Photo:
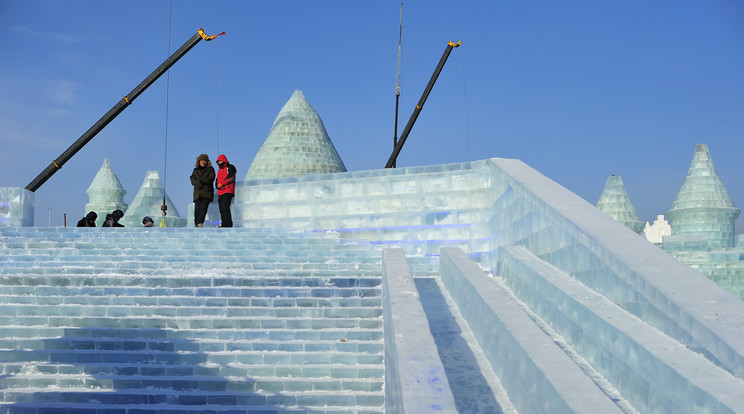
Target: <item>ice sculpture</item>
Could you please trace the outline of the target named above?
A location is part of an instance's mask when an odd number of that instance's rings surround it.
[[[162,215],[161,207],[163,203],[164,193],[167,208],[165,222],[166,227],[184,227],[186,224],[186,219],[180,216],[173,203],[165,192],[164,187],[160,178],[158,171],[154,170],[147,171],[143,183],[124,216],[119,222],[127,227],[143,227],[142,220],[147,215],[155,220],[155,226],[159,225]]]
[[[249,180],[270,178],[289,177],[308,174],[345,172],[346,168],[331,141],[321,119],[306,99],[301,90],[296,90],[278,114],[267,138],[258,151],[244,179]]]
[[[698,144],[684,183],[680,189],[671,209],[666,214],[674,235],[697,235],[706,237],[710,247],[735,247],[735,235],[734,222],[741,212],[735,206],[727,190],[719,177],[706,144]]]
[[[0,227],[34,227],[34,208],[35,194],[27,189],[18,187],[0,187]]]
[[[100,227],[105,220],[105,216],[114,210],[118,209],[126,212],[128,206],[124,203],[123,198],[126,192],[110,165],[109,159],[105,158],[101,167],[86,191],[89,197],[89,201],[85,206],[85,210],[81,217],[91,211],[95,211],[98,216],[96,222],[96,226]],[[75,220],[80,219],[78,216]]]
[[[640,220],[634,207],[631,202],[621,177],[613,174],[606,180],[606,184],[597,204],[599,209],[623,224],[634,232],[639,233],[643,231],[644,225]]]

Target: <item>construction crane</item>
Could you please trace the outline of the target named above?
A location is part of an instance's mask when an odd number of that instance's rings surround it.
[[[385,168],[390,168],[395,166],[397,158],[404,144],[430,93],[453,48],[459,47],[462,42],[455,43],[450,41],[447,46],[426,88],[414,110],[409,120],[400,136],[390,157],[386,164]]]
[[[206,35],[200,27],[197,33],[193,36],[156,69],[142,82],[116,104],[73,144],[56,159],[41,173],[30,183],[26,187],[26,189],[34,192],[42,185],[68,161],[73,156],[127,107],[143,92],[201,40],[209,41],[215,39],[217,36],[226,34],[223,32],[216,35]]]

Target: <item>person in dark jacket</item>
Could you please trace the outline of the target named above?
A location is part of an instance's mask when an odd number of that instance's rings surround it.
[[[95,220],[98,218],[97,213],[90,211],[85,217],[78,221],[77,226],[78,227],[96,227]]]
[[[106,219],[101,227],[125,227],[121,224],[117,221],[122,218],[124,214],[121,210],[118,209],[109,214],[106,215]]]
[[[142,221],[143,226],[146,227],[153,227],[154,225],[154,221],[151,217],[147,216],[145,216]]]
[[[223,154],[217,158],[218,171],[215,185],[218,190],[218,201],[221,218],[221,223],[220,227],[233,227],[233,225],[230,208],[231,202],[235,194],[236,168],[228,162],[227,157]]]
[[[190,177],[191,183],[194,188],[193,192],[194,208],[194,223],[195,227],[203,227],[209,204],[214,199],[214,191],[212,184],[215,180],[215,171],[209,159],[207,154],[200,154],[196,160],[196,165]]]

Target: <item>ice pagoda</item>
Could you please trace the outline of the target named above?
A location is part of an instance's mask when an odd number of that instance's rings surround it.
[[[246,180],[288,177],[310,174],[346,172],[346,168],[333,145],[320,117],[306,99],[301,90],[296,90],[280,111],[275,120],[268,136],[256,154],[245,177]]]
[[[640,233],[644,230],[644,225],[640,220],[634,207],[631,202],[621,177],[613,174],[607,180],[603,191],[597,204],[599,209],[623,224],[636,233]]]
[[[127,227],[143,227],[142,220],[145,216],[150,216],[154,221],[157,227],[163,214],[161,208],[165,196],[167,211],[165,227],[184,227],[186,224],[186,219],[180,216],[175,206],[166,193],[159,174],[157,170],[151,170],[146,173],[145,178],[138,192],[132,202],[124,217],[119,222]]]
[[[684,183],[680,189],[671,209],[665,214],[672,228],[672,235],[704,236],[710,248],[735,247],[735,234],[734,223],[741,211],[735,207],[732,199],[720,178],[713,162],[706,144],[698,144]]]
[[[84,216],[88,212],[93,211],[97,213],[98,217],[96,221],[96,226],[100,227],[105,220],[106,215],[117,209],[126,212],[128,205],[124,203],[123,198],[127,191],[123,187],[111,166],[108,158],[104,158],[103,164],[86,191],[89,197],[89,201],[85,206]]]

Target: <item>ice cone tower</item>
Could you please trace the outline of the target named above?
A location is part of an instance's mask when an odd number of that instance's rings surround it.
[[[306,99],[301,90],[296,90],[278,114],[267,138],[258,151],[246,174],[245,179],[250,180],[270,178],[289,177],[310,174],[344,172],[346,168],[331,141],[321,119]]]
[[[154,221],[156,227],[159,226],[162,215],[161,207],[163,203],[164,193],[167,207],[166,223],[166,227],[184,227],[186,224],[186,219],[180,216],[175,206],[165,192],[159,173],[155,170],[151,170],[147,172],[142,185],[125,214],[120,223],[127,227],[143,227],[142,220],[145,216],[150,216]]]
[[[607,180],[605,186],[596,206],[602,211],[617,220],[636,233],[640,233],[644,230],[644,225],[640,220],[634,207],[631,202],[621,177],[617,175],[611,175]]]
[[[123,198],[126,192],[110,165],[109,159],[105,158],[101,167],[86,191],[89,197],[89,202],[85,206],[85,214],[91,211],[97,212],[98,217],[95,224],[99,227],[103,224],[106,215],[117,209],[127,212],[127,204],[123,203]]]
[[[670,223],[673,235],[702,235],[706,237],[710,248],[725,247],[733,247],[735,243],[735,233],[734,222],[741,212],[735,206],[729,194],[721,180],[711,158],[707,145],[699,144],[696,148],[695,153],[685,180],[671,208],[666,215]]]

